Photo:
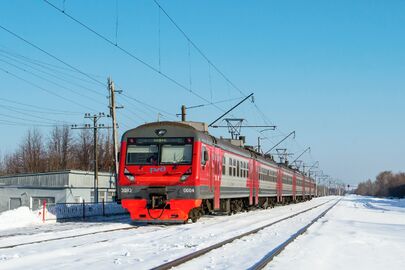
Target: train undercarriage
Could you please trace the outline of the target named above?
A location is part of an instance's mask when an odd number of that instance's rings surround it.
[[[151,200],[135,200],[131,199],[123,200],[122,204],[124,208],[128,209],[132,219],[135,221],[151,223],[187,223],[189,219],[190,221],[195,222],[203,216],[206,215],[230,215],[242,212],[245,212],[257,209],[263,209],[272,208],[278,205],[285,205],[310,200],[312,196],[296,196],[295,201],[293,196],[284,196],[281,201],[277,202],[277,197],[259,197],[258,203],[254,205],[249,204],[249,197],[226,199],[220,199],[219,208],[214,210],[214,199],[176,199],[166,200],[163,198],[156,196],[151,196]]]

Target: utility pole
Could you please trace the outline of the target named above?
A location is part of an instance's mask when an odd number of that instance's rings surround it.
[[[110,77],[108,79],[109,101],[110,116],[112,119],[113,140],[113,144],[114,166],[114,170],[115,178],[117,177],[118,173],[118,131],[117,133],[118,126],[116,118],[116,109],[120,109],[124,107],[122,106],[116,106],[115,93],[122,93],[122,90],[115,90],[114,82],[112,81]]]
[[[182,122],[186,121],[186,107],[187,106],[183,105],[181,107],[181,120]]]
[[[181,108],[181,112],[180,114],[176,114],[176,116],[181,116],[181,121],[184,122],[186,121],[186,117],[187,111],[188,109],[192,109],[202,107],[203,107],[207,104],[199,104],[201,105],[197,105],[186,107],[186,105],[182,105]]]
[[[93,121],[93,127],[89,124],[85,124],[84,126],[80,127],[76,125],[72,125],[71,129],[93,129],[93,156],[94,184],[94,202],[98,204],[98,146],[97,148],[98,142],[98,129],[107,129],[112,127],[103,126],[105,125],[103,124],[99,124],[97,123],[100,118],[105,117],[105,113],[101,113],[92,115],[90,113],[86,113],[84,117],[85,118],[92,119]]]
[[[118,187],[117,182],[118,184],[118,131],[117,133],[118,126],[116,118],[116,109],[120,109],[124,107],[122,106],[116,106],[115,93],[122,93],[122,90],[115,90],[115,88],[114,83],[110,77],[109,76],[108,80],[109,104],[110,116],[112,120],[113,138],[113,155],[114,169],[115,189],[116,191],[115,198],[117,198]]]

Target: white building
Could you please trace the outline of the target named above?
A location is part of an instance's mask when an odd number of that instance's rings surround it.
[[[22,174],[0,177],[0,212],[16,208],[22,206],[27,206],[32,209],[36,209],[41,206],[45,199],[48,203],[75,203],[90,202],[94,202],[94,176],[93,172],[80,171],[74,170],[66,171],[29,174]],[[115,181],[112,174],[99,172],[98,183],[99,203],[103,200],[106,202],[112,201],[115,194]]]

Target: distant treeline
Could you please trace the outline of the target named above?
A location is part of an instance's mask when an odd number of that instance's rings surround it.
[[[400,198],[405,197],[405,173],[399,173],[395,174],[389,171],[384,171],[379,174],[374,181],[369,180],[365,182],[360,183],[355,193],[359,195],[375,196],[380,197],[396,197]]]
[[[37,129],[30,129],[23,138],[17,149],[13,153],[3,154],[0,158],[0,175],[23,173],[33,173],[73,169],[82,170],[93,170],[93,131],[82,129],[74,132],[67,126],[60,127],[55,126],[46,137]],[[99,132],[98,139],[98,162],[100,171],[112,171],[113,162],[112,141],[110,134]]]

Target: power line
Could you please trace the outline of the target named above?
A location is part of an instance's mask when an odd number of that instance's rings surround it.
[[[79,92],[64,86],[58,83],[43,77],[30,71],[20,67],[14,64],[9,62],[2,59],[0,59],[0,61],[5,63],[16,68],[34,76],[43,80],[47,82],[55,85],[61,88],[71,92],[80,96],[94,101],[94,98],[87,96]]]
[[[17,111],[20,112],[26,112],[40,114],[48,114],[51,112],[47,111],[42,111],[34,110],[22,109],[17,107],[6,105],[1,105],[1,108],[4,108]],[[56,114],[65,115],[69,113],[59,112],[53,112],[51,113]],[[81,114],[83,113],[73,113],[74,115]]]
[[[127,104],[125,107],[126,110],[132,113],[136,116],[138,116],[146,121],[147,121],[144,117],[151,118],[152,118],[155,116],[156,112],[144,105],[145,104],[138,103],[137,104],[130,99],[126,97],[122,96],[122,94],[116,97],[119,99],[121,104]],[[136,108],[136,113],[133,109],[132,111],[132,107]],[[142,117],[140,115],[141,112],[144,116]],[[139,104],[143,105],[141,106],[139,106]],[[160,113],[159,110],[158,113]]]
[[[50,53],[31,42],[25,39],[19,35],[1,25],[0,24],[0,28],[17,38],[21,40],[40,51],[52,58],[60,62],[76,71],[101,85],[105,86],[105,84],[86,73],[75,67],[66,62]]]
[[[65,12],[65,10],[59,8],[53,4],[46,0],[43,0],[44,2],[83,27],[105,41],[111,45],[116,47],[123,52],[129,56],[147,67],[153,71],[159,74],[178,86],[205,101],[208,102],[210,101],[208,100],[188,87],[179,82],[175,79],[164,73],[161,70],[154,67],[119,45],[82,22]],[[183,35],[187,40],[214,69],[235,89],[240,93],[245,96],[247,95],[232,81],[205,55],[202,51],[191,39],[179,26],[174,20],[163,8],[156,0],[153,0],[156,4]],[[255,107],[261,115],[262,112],[255,103]],[[215,105],[214,105],[218,110],[224,111],[223,109]],[[263,121],[268,122],[263,115],[262,114]]]
[[[176,22],[168,13],[159,3],[157,0],[153,0],[154,2],[158,7],[166,16],[180,33],[183,35],[188,42],[188,46],[191,44],[204,59],[208,62],[210,68],[211,65],[231,86],[245,97],[247,96],[239,87],[222,72],[214,62],[210,60],[200,47],[196,45],[190,37]],[[270,125],[274,125],[275,124],[270,121],[270,122],[267,121],[267,117],[257,105],[255,102],[254,105],[255,109],[259,112],[260,116],[266,124]],[[209,71],[210,92],[211,90],[212,92],[211,80],[210,69]],[[285,136],[279,129],[278,131],[284,136]]]
[[[115,29],[115,42],[117,46],[118,43],[118,24],[119,20],[118,5],[118,0],[116,0],[116,7],[115,5],[116,10],[116,14]]]
[[[195,92],[191,89],[187,87],[171,77],[162,72],[133,54],[119,45],[116,44],[111,40],[85,24],[51,3],[47,0],[43,0],[44,2],[83,27],[105,41],[111,45],[116,47],[126,54],[144,65],[150,69],[166,78],[185,90],[205,101],[210,103],[210,101]],[[246,94],[217,67],[202,51],[180,27],[174,20],[158,2],[154,0],[155,3],[159,8],[169,19],[173,24],[182,34],[187,40],[214,69],[235,89],[239,91],[242,95],[246,97]],[[221,107],[215,106],[218,110],[224,111]],[[255,108],[260,111],[256,104]]]
[[[103,94],[98,91],[95,90],[82,85],[67,79],[63,78],[62,77],[51,73],[40,69],[36,67],[31,64],[15,59],[6,55],[1,55],[4,57],[5,57],[10,60],[18,63],[25,66],[29,67],[34,70],[40,72],[49,76],[57,79],[62,81],[79,87],[85,89],[85,90],[101,96],[105,96]],[[7,63],[9,63],[4,60],[0,60]],[[1,54],[1,50],[0,52]]]
[[[88,108],[92,110],[94,110],[94,109],[85,105],[80,104],[73,100],[67,98],[52,91],[38,85],[23,78],[11,72],[0,67],[0,70],[11,76],[12,76],[18,79],[43,91],[58,97],[64,100],[79,106]]]
[[[53,124],[54,122],[50,122],[46,121],[45,123],[45,121],[35,120],[19,117],[14,115],[10,115],[2,113],[0,113],[0,116],[7,117],[13,119],[21,120],[23,121],[34,122],[42,124]],[[62,121],[59,122],[64,123],[69,124],[69,123]],[[50,119],[48,119],[52,121],[54,120]],[[55,124],[57,122],[59,121],[55,121]]]
[[[20,110],[12,108],[13,107],[7,106],[2,106],[2,108],[6,108],[10,111],[12,111],[19,114],[33,118],[36,118],[46,120],[55,121],[57,122],[58,120],[48,118],[40,116],[38,116],[26,113],[27,112],[21,112]],[[64,122],[66,121],[62,121],[60,122]]]
[[[181,83],[167,74],[160,71],[156,68],[150,64],[141,59],[126,49],[115,43],[111,40],[90,27],[72,16],[53,4],[46,0],[42,0],[47,4],[53,8],[69,18],[86,29],[100,38],[111,45],[117,48],[124,53],[145,66],[156,73],[159,74],[176,85],[184,90],[205,101],[210,103],[210,101],[191,89]],[[223,109],[219,107],[214,105],[219,110],[223,111]]]
[[[188,42],[188,46],[191,44],[202,57],[208,62],[209,68],[209,81],[211,97],[212,99],[212,87],[211,74],[210,67],[212,66],[225,80],[229,84],[236,90],[245,97],[247,96],[231,79],[222,72],[214,62],[208,58],[208,57],[202,50],[185,32],[168,13],[159,3],[157,0],[154,0],[154,2],[158,7],[166,16],[172,23],[175,27],[185,38]],[[267,125],[274,125],[274,123],[268,122],[261,114],[261,117]],[[254,102],[254,106],[259,113],[264,115],[257,105]]]
[[[197,105],[192,106],[188,106],[187,109],[198,107],[202,107],[211,106],[215,104],[225,103],[237,100],[243,99],[245,97],[240,97],[236,98],[233,98],[221,100],[213,102]]]
[[[122,93],[121,95],[140,104],[144,105],[146,107],[153,109],[154,111],[163,112],[168,115],[173,115],[172,113],[168,112],[153,106],[146,103],[138,99],[132,97],[126,94]]]
[[[86,79],[77,77],[69,73],[67,73],[67,71],[73,73],[78,73],[77,71],[70,69],[72,68],[67,68],[52,64],[42,61],[25,56],[15,52],[11,52],[0,48],[0,52],[6,54],[15,58],[23,60],[30,63],[55,72],[60,73],[66,76],[88,83],[96,84],[99,85],[99,84],[91,80],[91,81]],[[94,77],[102,78],[103,76],[87,73],[88,74]],[[9,48],[0,45],[0,47],[6,48],[8,49]]]
[[[166,11],[158,2],[157,0],[154,0],[155,4],[161,9],[166,16],[180,32],[188,41],[200,54],[221,76],[237,90],[239,91],[239,93],[246,97],[247,95],[238,87],[220,70],[203,52],[191,39]]]
[[[31,122],[19,122],[11,121],[0,119],[0,124],[4,125],[13,126],[21,126],[25,127],[29,126],[36,127],[48,127],[63,126],[67,126],[63,124],[34,124]]]
[[[206,55],[192,40],[185,32],[168,13],[159,3],[158,0],[153,0],[154,2],[158,7],[166,16],[178,30],[185,38],[188,42],[188,50],[190,54],[189,44],[190,45],[191,44],[204,59],[208,62],[210,68],[211,65],[229,84],[241,94],[245,97],[248,96],[241,89],[220,70],[214,62],[209,59]],[[267,116],[263,113],[256,103],[254,103],[254,106],[261,116],[261,117],[267,125],[273,125],[275,124],[270,121],[270,123],[266,120]],[[210,91],[212,91],[210,71],[209,69],[209,75]],[[285,136],[280,130],[278,130],[281,134]],[[190,75],[190,83],[191,81],[191,73]],[[298,144],[298,143],[295,139],[294,141]]]
[[[44,111],[34,111],[32,112],[44,113],[48,113],[50,112],[60,114],[83,114],[82,112],[78,112],[68,111],[58,110],[50,108],[45,108],[41,106],[37,106],[30,104],[23,103],[16,101],[11,100],[3,98],[0,98],[0,100],[11,103],[28,107],[37,108],[42,110]],[[32,111],[30,110],[24,110],[27,111]],[[21,109],[19,110],[23,110],[25,109]]]
[[[133,112],[135,111],[129,110],[133,115],[139,118],[145,122],[148,122],[148,120],[141,116],[136,114],[136,113]],[[128,115],[124,112],[121,112],[121,115],[125,116],[127,118],[132,121],[133,120],[133,116]],[[127,108],[126,108],[127,110],[129,109]]]
[[[0,25],[0,28],[17,38],[23,41],[33,47],[49,56],[54,59],[60,62],[79,73],[85,76],[95,82],[101,85],[105,86],[105,84],[95,78],[87,73],[84,72],[63,60],[50,53],[31,42],[17,34],[10,30]],[[25,81],[27,80],[25,80],[13,74],[13,76]],[[5,72],[9,74],[11,74],[10,72],[3,70]],[[35,86],[41,89],[44,89],[36,85]],[[135,99],[128,95],[126,96],[130,98]],[[48,3],[52,6],[53,6],[51,3],[47,2]],[[60,11],[61,10],[56,7],[54,8],[56,8]],[[110,40],[109,43],[113,44],[114,45]],[[95,109],[89,108],[93,111]],[[63,14],[67,15],[66,13]],[[91,30],[90,28],[87,29]],[[73,16],[72,19],[74,19]],[[72,102],[71,99],[70,102]],[[48,91],[50,90],[45,90]]]

